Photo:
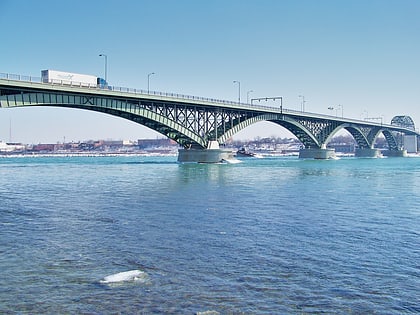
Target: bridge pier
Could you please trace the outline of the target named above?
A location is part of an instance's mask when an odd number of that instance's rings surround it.
[[[382,155],[380,151],[380,150],[372,148],[356,148],[355,153],[355,157],[368,158],[377,158],[381,156]]]
[[[234,158],[232,150],[226,149],[220,149],[217,141],[210,141],[207,149],[178,149],[178,162],[185,163],[219,163],[224,161],[233,160]]]
[[[330,159],[335,158],[335,150],[333,149],[319,148],[304,148],[299,151],[299,158],[308,159]]]
[[[407,155],[407,150],[387,150],[383,152],[383,155],[389,157],[406,157]]]

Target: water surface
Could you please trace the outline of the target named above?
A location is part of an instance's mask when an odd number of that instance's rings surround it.
[[[293,158],[248,159],[239,164],[178,164],[175,157],[53,157],[0,158],[0,314],[69,313],[99,314],[112,313],[130,314],[147,313],[193,314],[198,312],[215,311],[221,314],[299,314],[322,313],[360,314],[420,314],[419,288],[420,284],[420,158],[358,159],[351,158],[332,161],[316,161]],[[105,277],[110,277],[122,280],[106,284]]]

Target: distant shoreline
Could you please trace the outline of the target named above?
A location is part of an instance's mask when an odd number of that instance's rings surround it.
[[[61,153],[24,153],[0,154],[0,158],[12,158],[35,157],[96,157],[129,156],[177,156],[177,153],[163,153],[143,152],[145,153],[139,152],[132,152],[134,153],[127,152],[103,152],[99,153],[87,152],[71,152],[65,153],[59,152]]]

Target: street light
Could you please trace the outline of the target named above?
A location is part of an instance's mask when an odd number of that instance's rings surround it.
[[[302,98],[301,107],[301,111],[304,112],[305,110],[305,96],[303,95],[299,95],[300,98]]]
[[[104,57],[105,59],[105,66],[104,64],[105,72],[104,70],[105,74],[105,78],[104,78],[107,83],[107,55],[103,54],[99,54],[100,57]]]
[[[240,87],[240,81],[235,81],[237,80],[233,81],[233,83],[237,83],[238,85],[238,100],[239,104],[241,103],[241,99],[240,94],[241,94],[240,90],[241,92]]]
[[[153,72],[151,73],[149,73],[148,76],[148,85],[147,83],[148,91],[148,95],[150,91],[150,77],[151,75],[155,75],[155,73]]]
[[[339,104],[338,107],[337,112],[340,108],[341,110],[341,116],[343,119],[343,106]]]
[[[249,90],[248,92],[247,90],[247,104],[249,104],[249,95],[251,92],[255,92],[253,90]]]
[[[363,114],[365,114],[365,116],[364,120],[367,120],[368,116],[369,118],[368,111],[366,110],[364,110],[360,115],[361,120],[363,118]]]

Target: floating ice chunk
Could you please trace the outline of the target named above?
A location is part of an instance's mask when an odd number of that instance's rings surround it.
[[[147,278],[147,274],[145,272],[138,270],[130,270],[132,271],[127,271],[118,273],[104,277],[104,279],[100,281],[100,283],[107,284],[117,283],[135,281],[143,281]]]
[[[231,158],[229,159],[224,159],[223,158],[222,163],[235,164],[241,163],[243,162],[235,158]]]

